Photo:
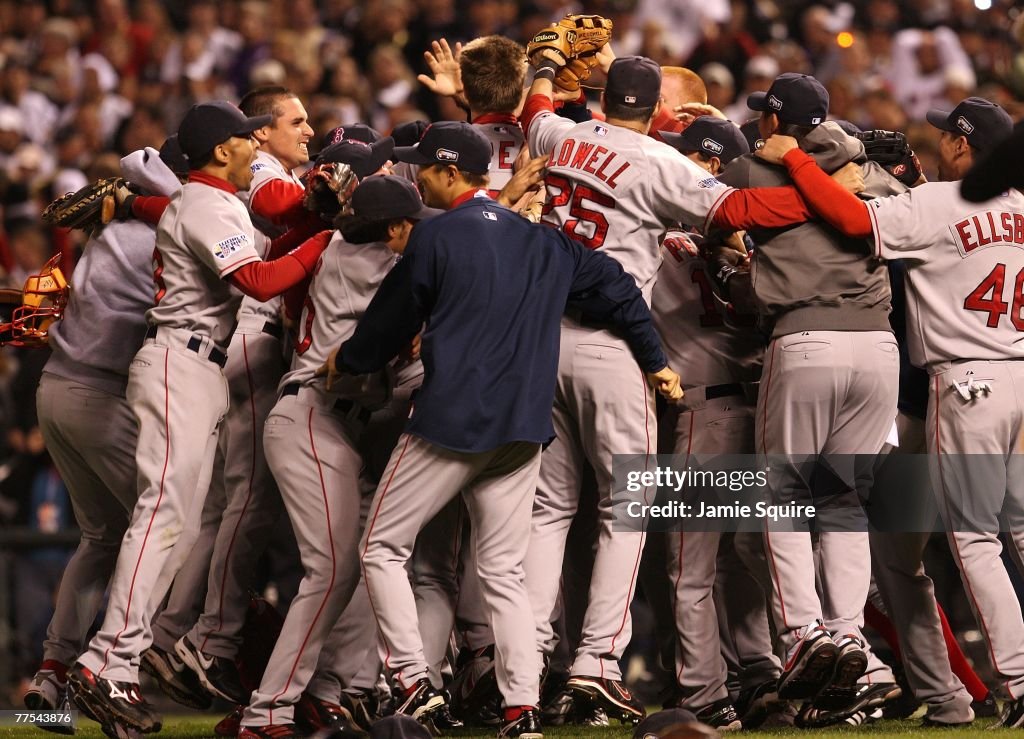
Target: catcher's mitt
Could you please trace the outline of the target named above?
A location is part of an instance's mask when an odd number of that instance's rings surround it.
[[[115,217],[124,217],[124,213],[118,210],[121,203],[130,202],[132,194],[129,183],[121,177],[101,179],[72,193],[68,193],[53,202],[42,212],[41,220],[48,225],[82,230],[93,236]]]
[[[558,69],[554,84],[569,91],[578,91],[581,82],[590,77],[593,67],[598,64],[596,53],[610,40],[613,28],[613,21],[597,15],[569,15],[537,33],[527,46],[527,55],[533,65],[538,67],[545,59],[551,61]]]
[[[900,132],[877,129],[857,133],[856,137],[862,141],[868,159],[879,164],[893,176],[909,187],[914,185],[920,177],[922,172],[919,160],[910,147],[904,134]]]
[[[331,222],[348,204],[352,194],[358,183],[358,178],[350,165],[338,162],[328,162],[316,165],[305,173],[302,178],[305,189],[303,204],[306,209],[318,214],[326,221]]]

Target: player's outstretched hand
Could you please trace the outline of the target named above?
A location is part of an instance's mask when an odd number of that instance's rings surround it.
[[[669,367],[667,366],[655,373],[647,373],[648,380],[654,389],[671,402],[677,402],[683,398],[684,392],[681,386],[680,376]]]
[[[858,163],[850,162],[832,174],[831,178],[849,192],[856,195],[864,190],[865,186],[862,168]]]
[[[533,195],[542,187],[546,172],[547,154],[527,160],[520,166],[521,161],[517,156],[516,171],[498,194],[497,200],[501,205],[518,211],[518,207],[525,207]],[[523,152],[527,151],[525,146]]]
[[[760,158],[769,163],[776,164],[781,164],[784,156],[793,149],[798,148],[798,141],[793,137],[777,134],[773,134],[765,140],[764,146],[754,152],[755,156]]]
[[[433,76],[419,74],[417,79],[429,89],[436,94],[447,97],[461,96],[463,92],[459,59],[462,47],[462,43],[456,43],[454,53],[444,37],[437,41],[432,41],[432,49],[424,52],[424,58]]]
[[[707,115],[724,120],[728,120],[725,114],[715,106],[696,102],[690,102],[674,107],[673,112],[676,120],[687,125],[693,122],[694,119],[700,116]]]
[[[336,347],[329,355],[325,362],[315,372],[315,377],[326,377],[326,389],[330,391],[334,383],[337,382],[341,375],[337,368],[336,361],[338,350]]]

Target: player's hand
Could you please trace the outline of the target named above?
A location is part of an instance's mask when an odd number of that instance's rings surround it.
[[[616,55],[609,42],[608,42],[595,53],[599,67],[606,75],[611,65],[616,60]]]
[[[798,148],[798,142],[794,137],[777,134],[773,134],[766,139],[763,147],[753,153],[758,157],[769,163],[776,164],[781,164],[784,157],[789,151]]]
[[[683,398],[684,392],[681,386],[680,376],[669,367],[668,366],[654,373],[647,373],[648,380],[652,387],[668,400],[672,402],[677,402]]]
[[[538,192],[543,185],[548,156],[544,155],[528,160],[528,153],[524,164],[518,167],[510,179],[502,189],[496,199],[502,205],[517,211],[517,206],[525,206],[536,192]],[[521,160],[517,158],[517,165]],[[526,147],[521,151],[526,152]]]
[[[673,109],[673,113],[676,120],[688,126],[694,119],[700,116],[707,115],[724,120],[727,120],[726,116],[717,108],[711,105],[695,102],[691,102],[677,106]]]
[[[862,167],[854,162],[850,162],[832,174],[831,178],[849,192],[856,195],[864,190],[865,186]]]
[[[340,378],[342,373],[338,371],[336,363],[338,348],[335,348],[329,355],[325,362],[315,372],[315,377],[326,377],[326,388],[329,392],[336,381]]]
[[[461,96],[463,92],[459,59],[462,47],[461,43],[456,43],[454,53],[444,37],[437,41],[432,41],[432,49],[424,52],[424,58],[433,76],[421,74],[416,78],[429,89],[436,94],[447,97]]]
[[[420,359],[421,353],[421,335],[419,332],[412,340],[407,347],[400,352],[399,357],[404,361],[409,362],[413,362]]]

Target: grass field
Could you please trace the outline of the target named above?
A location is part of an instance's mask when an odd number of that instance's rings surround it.
[[[979,739],[994,719],[977,720],[972,727],[964,729],[921,729],[918,720],[882,721],[862,727],[845,727],[816,731],[793,729],[742,732],[742,737],[761,737],[791,735],[810,737],[845,737],[849,739],[856,735],[886,736],[915,737],[930,737],[934,739]],[[214,736],[213,727],[220,716],[169,715],[165,717],[164,729],[157,735],[161,739],[189,739]],[[545,737],[561,737],[607,739],[627,739],[632,736],[632,730],[622,726],[603,728],[575,727],[553,727],[545,730]],[[0,728],[0,737],[14,736],[25,737],[47,737],[54,739],[57,735],[32,728]],[[98,725],[88,720],[83,719],[75,736],[84,739],[105,739]],[[485,732],[474,730],[458,731],[450,735],[466,739],[481,739],[494,737],[494,732]]]

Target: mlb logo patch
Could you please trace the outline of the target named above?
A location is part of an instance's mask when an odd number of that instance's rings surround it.
[[[235,253],[245,247],[249,242],[249,237],[243,233],[239,233],[223,240],[214,245],[213,250],[213,255],[218,259],[223,260],[229,258],[231,254]]]
[[[781,110],[783,106],[783,102],[778,98],[774,95],[769,95],[768,100],[769,106],[774,110]]]
[[[482,211],[483,216],[487,219],[493,221],[497,221],[497,215],[493,212],[484,210],[486,211]]]
[[[603,137],[607,136],[609,129],[604,126],[600,125],[595,125],[594,130],[595,134]]]
[[[971,134],[974,130],[974,126],[963,116],[959,116],[956,122],[957,127],[966,134]]]

